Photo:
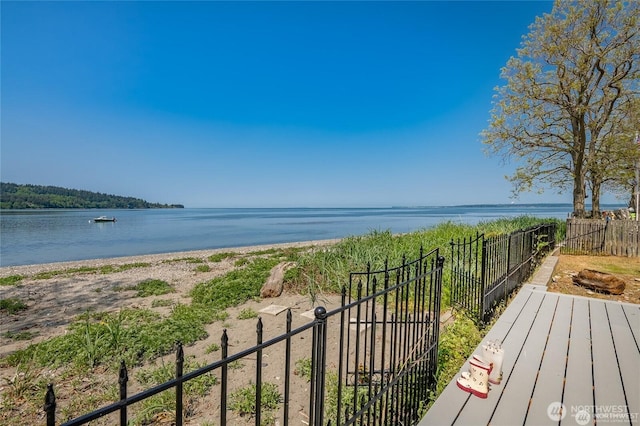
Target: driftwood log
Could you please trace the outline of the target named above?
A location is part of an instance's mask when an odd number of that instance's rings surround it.
[[[266,282],[261,289],[260,294],[262,298],[279,297],[283,290],[284,273],[294,265],[292,262],[282,262],[277,265],[271,269],[269,277]]]
[[[596,270],[584,269],[577,274],[573,279],[574,284],[590,289],[610,294],[618,295],[623,293],[625,288],[625,282],[614,275],[597,271]]]

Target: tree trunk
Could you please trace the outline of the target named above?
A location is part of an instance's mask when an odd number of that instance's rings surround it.
[[[584,118],[584,114],[572,117],[573,147],[574,151],[572,156],[574,175],[573,201],[574,217],[579,218],[585,218],[586,214],[585,209],[586,181],[585,160],[586,138]]]
[[[574,217],[579,218],[585,218],[586,214],[585,209],[585,189],[584,180],[581,175],[577,172],[574,178],[573,199],[573,203]]]
[[[600,182],[592,182],[592,218],[601,218],[600,205],[600,194],[601,186]]]

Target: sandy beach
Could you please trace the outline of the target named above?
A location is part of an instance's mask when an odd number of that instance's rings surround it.
[[[0,316],[0,357],[34,342],[40,341],[65,332],[65,328],[77,315],[87,311],[113,311],[126,307],[150,307],[151,298],[136,298],[133,291],[112,291],[131,286],[148,279],[156,279],[165,281],[173,286],[177,292],[164,296],[176,302],[189,303],[185,299],[194,285],[224,274],[235,268],[233,257],[216,263],[207,260],[214,254],[231,252],[241,256],[272,249],[280,249],[294,247],[317,247],[335,244],[337,239],[289,243],[157,254],[77,261],[2,267],[0,271],[0,278],[18,275],[23,277],[18,285],[0,286],[0,299],[16,298],[27,303],[27,309],[19,314]],[[112,266],[130,265],[135,263],[146,264],[144,266],[106,274],[79,272],[59,274],[47,279],[33,279],[36,275],[48,272]],[[27,332],[37,335],[35,339],[27,341],[15,341],[4,336],[8,332],[14,333]],[[209,270],[205,272],[198,271],[195,266],[207,264]]]

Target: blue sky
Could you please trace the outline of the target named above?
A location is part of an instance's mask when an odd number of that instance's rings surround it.
[[[359,207],[511,203],[511,185],[503,178],[515,167],[484,155],[479,133],[487,125],[494,87],[501,84],[498,73],[515,51],[536,16],[551,10],[552,2],[433,2],[427,1],[405,2],[15,2],[1,2],[1,179],[6,182],[52,185],[138,197],[152,202],[181,203],[188,207]],[[523,194],[516,202],[571,202],[571,194]]]

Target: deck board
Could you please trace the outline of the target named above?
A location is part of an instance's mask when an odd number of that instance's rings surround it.
[[[535,387],[527,414],[525,425],[540,425],[549,421],[547,410],[550,404],[562,400],[563,387],[566,368],[573,303],[571,298],[559,297],[554,319],[542,360]]]
[[[625,318],[622,305],[611,304],[606,306],[618,363],[621,373],[621,378],[629,413],[640,413],[640,352],[635,344],[632,332],[632,328]]]
[[[544,351],[555,314],[558,301],[558,297],[550,294],[546,294],[520,352],[519,352],[513,369],[503,386],[501,399],[489,421],[492,425],[502,425],[509,426],[515,424],[523,424],[526,418],[531,396],[534,390],[539,370],[543,357]]]
[[[640,306],[633,306],[625,304],[620,306],[622,306],[625,316],[630,326],[636,346],[640,352]]]
[[[585,298],[573,298],[572,319],[570,333],[563,397],[560,401],[565,404],[568,413],[561,421],[561,425],[576,425],[575,418],[571,416],[571,408],[585,405],[593,406],[593,390],[591,344],[591,340],[589,324],[589,300]]]
[[[530,329],[531,325],[537,314],[544,299],[545,293],[531,292],[531,295],[518,316],[512,327],[506,330],[506,334],[502,340],[505,353],[503,365],[503,383],[493,387],[486,399],[478,398],[474,396],[469,399],[466,405],[456,420],[454,424],[458,425],[479,424],[487,424],[492,415],[492,411],[485,408],[489,406],[495,407],[500,400],[505,384],[509,378],[516,361],[517,354],[524,344]],[[482,353],[479,349],[475,353]],[[457,392],[464,392],[458,389]],[[433,424],[440,424],[437,421]]]
[[[611,407],[625,403],[624,391],[622,385],[618,368],[618,362],[615,352],[608,319],[604,303],[597,301],[589,301],[590,313],[590,322],[592,337],[593,367],[594,403],[595,407]]]

